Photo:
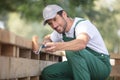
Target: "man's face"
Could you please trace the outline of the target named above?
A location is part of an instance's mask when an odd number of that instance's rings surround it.
[[[47,22],[51,27],[59,33],[61,33],[65,32],[65,29],[67,25],[66,19],[65,21],[64,17],[61,16],[57,14],[53,19],[49,19]]]

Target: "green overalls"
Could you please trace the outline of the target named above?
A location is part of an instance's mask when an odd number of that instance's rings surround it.
[[[105,80],[109,75],[111,70],[111,66],[109,61],[110,57],[109,56],[102,53],[100,53],[96,52],[91,49],[87,47],[85,49],[78,51],[66,51],[66,53],[67,61],[62,62],[51,65],[47,67],[43,70],[41,75],[42,79],[43,80]],[[66,35],[63,35],[63,40],[66,41],[70,41],[76,38],[75,35],[75,30],[74,33],[74,38],[66,37]],[[75,26],[76,28],[76,26],[81,20],[77,22]]]

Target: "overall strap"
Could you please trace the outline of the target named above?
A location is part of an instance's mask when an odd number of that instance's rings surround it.
[[[72,40],[76,38],[75,33],[75,29],[78,23],[82,21],[84,21],[84,19],[81,19],[77,21],[74,28],[74,34],[73,32],[74,37],[73,38],[69,37],[66,37],[65,33],[62,33],[63,39],[64,41],[68,41]]]
[[[76,38],[75,33],[76,35],[75,30],[75,29],[79,22],[85,21],[85,19],[81,19],[80,21],[79,19],[75,25],[74,30],[74,38]]]

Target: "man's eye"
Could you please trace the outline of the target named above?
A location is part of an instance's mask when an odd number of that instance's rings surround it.
[[[53,23],[48,23],[48,25],[51,25]]]
[[[55,21],[56,21],[56,18],[52,19]]]

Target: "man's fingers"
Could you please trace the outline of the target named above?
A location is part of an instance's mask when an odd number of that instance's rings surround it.
[[[56,47],[54,43],[52,42],[53,43],[49,42],[51,43],[46,43],[45,46],[45,48],[46,46],[45,51],[50,52],[55,52],[56,51]]]
[[[38,36],[33,36],[32,39],[32,47],[34,51],[37,51],[39,47],[38,42]]]

